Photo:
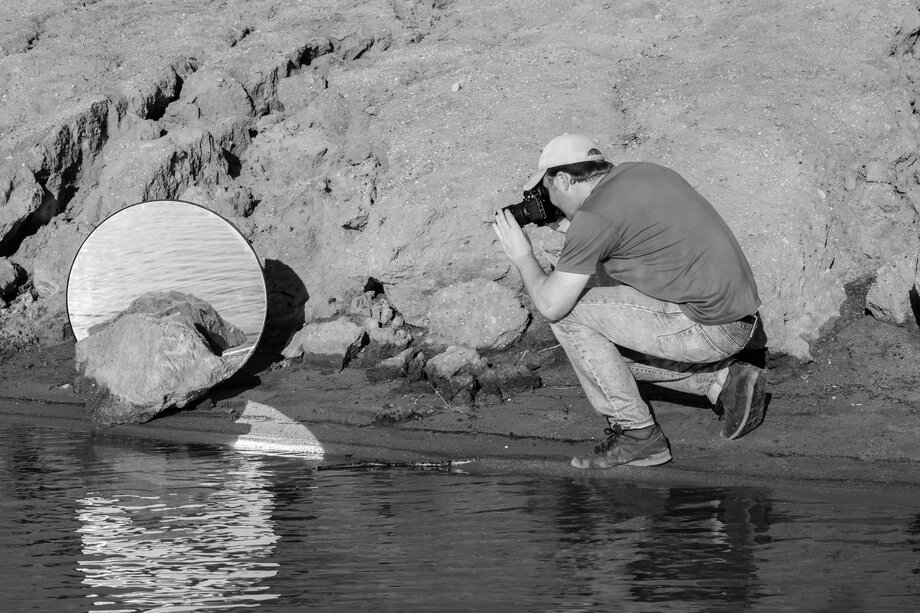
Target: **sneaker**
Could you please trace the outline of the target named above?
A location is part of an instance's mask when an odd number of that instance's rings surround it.
[[[660,465],[671,460],[671,455],[667,441],[658,423],[643,429],[623,430],[618,424],[604,430],[607,437],[604,442],[596,446],[590,455],[584,458],[574,457],[571,462],[572,466],[583,469],[592,468],[608,468],[621,465],[646,466]]]
[[[764,419],[765,391],[769,376],[767,371],[746,363],[734,362],[729,368],[729,374],[725,384],[718,398],[715,410],[725,422],[721,432],[722,437],[731,440],[737,439],[757,427]]]

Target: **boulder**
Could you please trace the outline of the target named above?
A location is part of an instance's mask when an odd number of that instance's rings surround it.
[[[875,282],[869,288],[866,298],[866,307],[875,318],[885,322],[901,326],[912,318],[911,291],[918,273],[918,256],[904,256],[893,259],[877,270]]]
[[[468,282],[453,284],[436,292],[432,298],[428,316],[429,328],[433,340],[482,350],[506,348],[524,333],[530,320],[530,314],[521,304],[514,292],[491,280],[479,278]]]
[[[140,312],[119,317],[109,324],[76,344],[76,367],[79,374],[75,387],[83,397],[90,415],[95,423],[106,426],[147,421],[169,407],[184,407],[233,374],[237,367],[235,362],[216,355],[192,319],[180,313],[166,315]]]
[[[220,353],[230,348],[243,344],[247,339],[246,334],[236,326],[224,320],[212,305],[196,296],[178,291],[168,291],[164,292],[149,292],[138,297],[123,311],[113,319],[89,328],[89,335],[94,334],[124,316],[139,313],[147,313],[157,317],[179,317],[188,319],[205,339],[216,353]]]
[[[367,333],[365,329],[355,324],[346,317],[341,317],[333,321],[308,323],[297,333],[282,351],[282,355],[287,358],[303,357],[304,361],[319,366],[331,367],[340,370],[345,368],[367,342]]]

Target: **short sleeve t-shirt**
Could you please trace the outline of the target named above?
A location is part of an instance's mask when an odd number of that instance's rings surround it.
[[[714,325],[731,322],[756,312],[761,303],[750,266],[731,230],[707,200],[697,193],[677,172],[656,164],[640,162],[618,164],[594,188],[589,197],[573,216],[556,269],[565,273],[593,274],[599,261],[612,278],[654,298],[677,304],[689,318],[699,323]]]

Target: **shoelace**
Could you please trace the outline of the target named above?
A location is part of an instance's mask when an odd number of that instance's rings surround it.
[[[605,453],[618,442],[619,437],[623,434],[624,430],[621,426],[617,424],[604,429],[604,434],[606,435],[606,439],[600,444],[595,447],[595,454],[603,454]]]

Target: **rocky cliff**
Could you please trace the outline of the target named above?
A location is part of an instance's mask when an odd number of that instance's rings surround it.
[[[63,296],[69,264],[84,237],[109,214],[143,199],[174,198],[197,202],[230,219],[251,242],[265,267],[270,294],[270,325],[332,316],[367,286],[380,287],[408,323],[427,327],[432,297],[448,286],[480,279],[496,281],[526,300],[488,225],[495,209],[520,199],[520,188],[547,140],[565,130],[594,137],[612,161],[645,160],[667,164],[685,175],[722,213],[748,253],[764,299],[763,312],[773,351],[806,358],[819,329],[838,315],[846,284],[906,258],[915,264],[920,248],[919,123],[915,109],[920,83],[920,7],[908,0],[733,3],[702,1],[533,1],[289,0],[24,0],[4,7],[0,30],[0,257],[16,265],[0,307],[6,342],[56,337],[66,331]],[[537,255],[549,266],[561,246],[559,235],[533,230]],[[284,337],[297,325],[273,326]]]

